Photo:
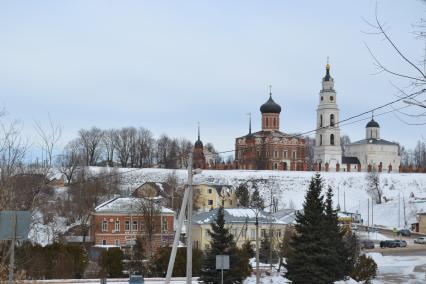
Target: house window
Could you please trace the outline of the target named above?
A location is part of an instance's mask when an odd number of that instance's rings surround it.
[[[144,231],[145,230],[144,223],[143,221],[140,221],[140,226],[139,227],[141,231]]]
[[[162,228],[163,232],[167,232],[168,230],[168,224],[167,220],[163,220],[162,224]]]
[[[266,237],[266,229],[261,229],[261,237],[264,238]]]
[[[331,134],[330,137],[330,144],[333,145],[334,145],[334,134]]]
[[[297,152],[295,151],[293,151],[292,155],[293,153],[293,159],[296,159],[297,155]]]
[[[208,205],[213,205],[213,200],[208,200]]]
[[[129,231],[130,229],[130,222],[131,221],[127,220],[125,222],[125,231]]]
[[[120,246],[120,241],[119,240],[115,240],[115,244],[116,246]]]
[[[283,157],[286,158],[287,158],[287,151],[283,151]]]
[[[277,170],[278,168],[278,164],[276,163],[274,163],[274,170]]]
[[[137,221],[133,221],[132,224],[132,230],[137,231],[138,229],[138,222]]]
[[[256,239],[256,230],[255,229],[251,229],[250,232],[250,239],[252,239],[252,240]]]
[[[281,237],[281,230],[278,229],[276,232],[276,236],[279,237]]]
[[[104,219],[102,222],[102,231],[105,232],[108,230],[108,224],[107,220]]]
[[[208,188],[208,193],[211,194],[212,193],[212,189],[210,188]]]
[[[102,240],[102,245],[107,245],[107,241],[106,240]]]
[[[278,151],[274,151],[274,157],[277,158],[278,158]]]
[[[205,236],[208,237],[209,237],[209,231],[207,228],[205,231]]]
[[[117,219],[115,222],[115,231],[118,231],[116,232],[120,231],[120,220]]]
[[[229,201],[230,205],[232,205],[232,200]]]
[[[257,156],[259,159],[260,155],[260,151],[257,151]]]
[[[330,114],[330,126],[334,126],[335,121],[334,114]]]

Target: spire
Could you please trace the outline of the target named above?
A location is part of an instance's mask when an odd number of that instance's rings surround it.
[[[325,81],[330,81],[331,76],[330,75],[330,70],[329,57],[327,56],[326,72],[326,74],[324,78]]]
[[[252,131],[251,130],[251,113],[250,112],[246,114],[249,116],[249,133],[250,135]]]
[[[198,141],[200,141],[200,123],[198,120]]]
[[[272,85],[269,85],[269,90],[270,98],[272,95],[272,93],[271,88],[272,90]]]

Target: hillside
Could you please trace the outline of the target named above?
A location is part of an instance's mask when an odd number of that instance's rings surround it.
[[[308,186],[310,178],[314,175],[314,172],[292,172],[232,170],[225,171],[205,170],[194,177],[194,183],[201,183],[205,182],[238,186],[240,183],[251,182],[256,183],[265,199],[269,201],[271,194],[279,200],[279,208],[293,207],[297,209],[302,208],[305,192]],[[374,224],[392,228],[398,226],[398,195],[401,195],[400,212],[400,227],[404,226],[404,208],[402,200],[404,196],[406,208],[406,219],[408,225],[416,221],[416,212],[426,212],[426,200],[422,200],[426,195],[426,174],[409,174],[381,173],[380,178],[380,184],[385,196],[389,201],[380,205],[375,205],[373,219]],[[334,201],[337,206],[338,202],[341,208],[351,212],[360,212],[365,223],[367,223],[367,204],[369,197],[366,191],[366,173],[321,173],[326,185],[330,185],[334,191]],[[122,184],[124,193],[126,194],[146,181],[161,182],[166,180],[167,176],[175,172],[180,182],[186,182],[187,170],[145,169],[136,170],[132,169],[119,169],[122,173]],[[96,172],[100,168],[92,168]]]

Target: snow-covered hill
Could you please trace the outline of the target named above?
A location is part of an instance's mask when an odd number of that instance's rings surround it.
[[[367,224],[368,200],[370,198],[370,223],[372,218],[375,225],[390,227],[404,227],[404,210],[403,199],[405,203],[405,217],[408,225],[415,222],[417,212],[426,212],[426,198],[426,174],[410,174],[384,173],[380,174],[380,184],[385,198],[391,201],[378,205],[374,205],[372,217],[371,214],[371,199],[366,190],[366,173],[353,172],[349,173],[340,173],[322,172],[321,175],[324,179],[326,186],[331,186],[334,191],[334,203],[347,211],[361,213],[364,223]],[[269,200],[271,195],[279,199],[279,208],[293,207],[301,210],[307,187],[311,178],[315,173],[311,172],[264,171],[232,170],[221,171],[213,170],[205,170],[194,177],[194,183],[208,183],[225,184],[237,186],[242,183],[256,183],[265,200]],[[187,176],[187,170],[147,169],[120,169],[122,179],[123,191],[127,193],[147,181],[164,182],[170,174],[175,173],[178,179],[182,183],[186,182]],[[92,168],[95,172],[100,168]],[[398,201],[400,195],[400,204]]]

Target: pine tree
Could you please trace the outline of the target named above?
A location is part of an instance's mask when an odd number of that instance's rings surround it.
[[[253,248],[253,246],[250,241],[251,240],[247,240],[243,243],[242,248],[242,249],[246,254],[249,258],[251,258],[255,256],[255,252]]]
[[[323,197],[321,193],[323,186],[323,182],[319,174],[316,174],[311,180],[309,188],[307,192],[303,206],[303,213],[296,213],[296,223],[295,227],[297,232],[291,241],[292,248],[288,257],[286,266],[287,272],[285,276],[295,284],[302,283],[307,283],[328,284],[333,282],[333,275],[329,272],[330,268],[328,265],[329,259],[326,236],[324,229],[324,218],[325,220]]]
[[[216,255],[230,255],[230,269],[224,271],[224,284],[241,283],[249,274],[249,261],[248,256],[237,249],[233,237],[225,226],[224,211],[222,205],[218,210],[215,222],[211,224],[211,230],[208,232],[211,238],[210,245],[210,249],[207,251],[203,260],[203,266],[199,280],[203,283],[220,283],[221,277],[221,273],[215,267]]]
[[[269,236],[268,235],[264,235],[266,236],[261,240],[259,255],[259,259],[261,263],[265,263],[270,264],[271,261],[273,262],[271,263],[276,263],[278,259],[278,256],[277,251],[273,250],[271,247],[271,240]],[[271,248],[272,250],[272,261],[271,259],[270,261],[271,252]]]
[[[248,207],[250,204],[250,196],[246,183],[239,185],[236,190],[236,192],[235,192],[238,199],[239,205],[243,207]]]
[[[343,239],[344,233],[345,235],[345,230],[342,230],[338,225],[338,221],[337,210],[333,210],[332,198],[333,196],[332,189],[329,187],[327,192],[325,204],[325,218],[324,227],[323,227],[326,241],[324,249],[326,249],[329,257],[327,259],[328,272],[332,276],[334,281],[341,280],[343,279],[345,275],[348,275],[351,269],[348,272],[348,253],[345,246]]]

